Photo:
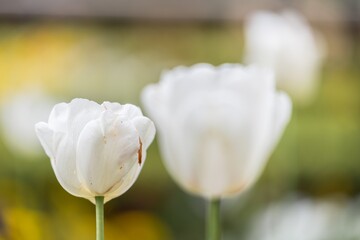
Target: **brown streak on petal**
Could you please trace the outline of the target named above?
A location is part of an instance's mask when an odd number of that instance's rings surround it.
[[[139,141],[140,147],[138,151],[138,164],[141,165],[142,161],[142,142],[140,138],[139,137]]]

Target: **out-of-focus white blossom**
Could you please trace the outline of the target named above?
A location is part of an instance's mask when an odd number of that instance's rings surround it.
[[[34,126],[37,122],[46,120],[51,109],[55,102],[53,98],[47,95],[39,89],[28,89],[30,90],[20,92],[10,98],[2,104],[1,113],[1,121],[3,137],[8,146],[14,153],[22,155],[24,159],[37,157],[41,151],[41,147],[34,131]]]
[[[274,69],[276,76],[277,86],[288,93],[294,100],[302,104],[309,103],[313,97],[319,82],[319,74],[325,54],[324,41],[318,34],[315,34],[305,19],[299,13],[292,11],[285,11],[279,14],[263,11],[252,13],[245,23],[245,61],[248,63],[254,63],[266,67]]]
[[[272,204],[257,216],[248,236],[247,240],[331,240],[341,240],[334,236],[338,229],[339,218],[345,217],[344,216],[343,206],[330,201],[318,201],[307,199],[299,199],[301,200],[289,201],[291,200]]]
[[[238,64],[225,64],[217,67],[207,64],[198,64],[191,67],[180,67],[164,72],[159,83],[147,86],[142,93],[142,101],[147,111],[157,125],[160,147],[166,167],[179,185],[189,192],[209,198],[223,197],[238,194],[249,188],[255,182],[276,145],[289,121],[291,113],[291,102],[286,94],[276,91],[272,73],[252,66],[248,68]]]

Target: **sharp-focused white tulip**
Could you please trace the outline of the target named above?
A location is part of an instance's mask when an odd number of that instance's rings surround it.
[[[146,151],[155,136],[155,128],[153,122],[144,116],[139,108],[130,104],[121,105],[117,103],[104,102],[101,106],[95,102],[84,99],[75,99],[68,103],[62,103],[55,105],[49,117],[48,123],[42,122],[36,124],[36,133],[46,153],[50,157],[52,166],[56,176],[63,188],[73,195],[86,198],[93,202],[96,196],[104,196],[106,202],[122,194],[130,188],[140,173],[146,157]]]
[[[159,134],[159,141],[163,159],[167,168],[176,181],[189,192],[209,198],[216,198],[240,193],[252,185],[259,175],[289,120],[291,112],[291,102],[286,94],[277,92],[272,73],[253,67],[245,67],[235,64],[225,64],[217,67],[207,64],[199,64],[191,67],[178,67],[170,71],[164,72],[159,83],[147,86],[142,93],[142,100],[145,108],[156,124]]]
[[[277,86],[288,93],[294,100],[302,104],[310,102],[318,85],[320,68],[325,54],[324,47],[324,41],[312,31],[306,21],[300,14],[290,11],[285,11],[281,14],[277,14],[269,12],[262,11],[253,13],[248,19],[245,24],[245,61],[249,63],[257,64],[274,69],[276,74]]]
[[[4,139],[7,145],[17,154],[21,154],[23,158],[34,159],[41,153],[41,147],[36,137],[34,130],[34,126],[37,122],[46,120],[49,112],[55,103],[55,100],[39,89],[29,89],[26,91],[18,92],[17,94],[7,99],[7,101],[2,104],[1,113],[1,126]]]

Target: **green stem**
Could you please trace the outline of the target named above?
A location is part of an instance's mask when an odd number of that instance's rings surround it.
[[[96,205],[96,240],[104,240],[104,197],[102,196],[97,196],[95,197]]]
[[[220,216],[220,201],[219,197],[214,199],[210,199],[208,204],[207,223],[207,240],[219,240],[221,239],[221,235]]]

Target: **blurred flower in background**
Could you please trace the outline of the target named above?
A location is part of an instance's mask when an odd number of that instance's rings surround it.
[[[28,159],[30,158],[35,159],[39,157],[41,153],[41,147],[36,137],[34,126],[38,121],[46,121],[48,117],[48,114],[55,103],[54,97],[47,94],[40,88],[35,87],[20,91],[16,94],[7,98],[1,105],[1,128],[3,135],[3,139],[5,140],[8,147],[17,154],[21,154],[23,158]]]
[[[331,231],[335,225],[336,221],[335,221],[341,211],[341,207],[329,202],[320,202],[309,199],[296,199],[272,204],[258,216],[257,216],[249,237],[250,240],[286,240],[290,239],[297,240],[324,240],[329,238]]]
[[[159,133],[159,142],[163,160],[169,171],[179,185],[191,193],[208,198],[219,198],[239,194],[249,188],[255,183],[288,123],[291,115],[291,101],[286,94],[276,91],[274,78],[272,71],[264,71],[260,68],[243,66],[239,64],[224,64],[217,67],[203,63],[188,67],[180,66],[164,72],[158,84],[149,85],[142,91],[142,98],[144,106],[157,125]]]
[[[358,197],[348,202],[348,204],[343,210],[343,214],[339,214],[336,218],[337,218],[337,223],[330,227],[335,229],[335,231],[329,231],[333,233],[333,235],[334,239],[339,240],[343,240],[341,239],[347,240],[360,239],[360,206],[359,208],[360,198]]]
[[[292,197],[278,202],[272,203],[255,217],[250,231],[247,240],[285,240],[289,239],[300,240],[351,240],[360,238],[358,229],[359,209],[355,206],[358,202],[344,199],[327,199],[317,200],[306,198],[302,198]]]
[[[279,14],[263,11],[256,12],[250,15],[245,23],[245,62],[250,63],[257,64],[274,69],[276,74],[277,86],[288,93],[297,102],[304,104],[311,102],[317,89],[320,79],[320,72],[325,55],[325,46],[324,40],[316,32],[315,34],[303,16],[296,12],[287,10]]]

